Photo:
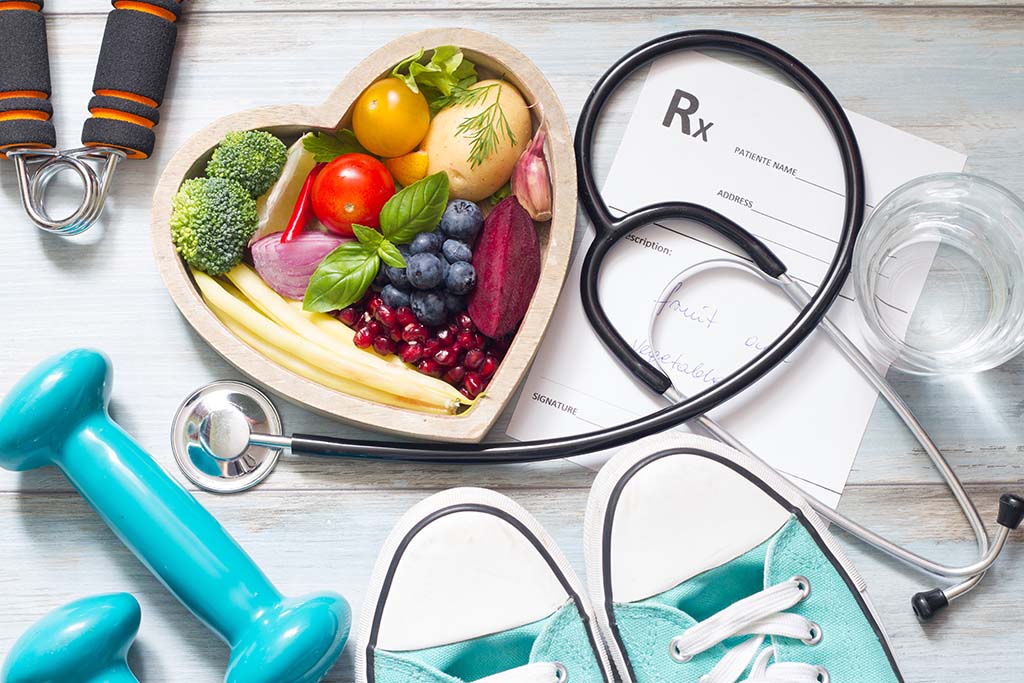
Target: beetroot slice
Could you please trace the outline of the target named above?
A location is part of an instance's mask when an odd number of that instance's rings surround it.
[[[482,333],[495,339],[514,331],[527,312],[539,279],[541,264],[540,244],[532,218],[512,195],[501,201],[488,216],[474,250],[473,264],[477,275],[477,284],[468,301],[468,314]]]

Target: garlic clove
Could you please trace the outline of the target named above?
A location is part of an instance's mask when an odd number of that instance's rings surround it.
[[[542,125],[516,164],[511,181],[512,193],[535,221],[549,221],[552,216],[552,191],[549,171],[544,149],[546,130]]]

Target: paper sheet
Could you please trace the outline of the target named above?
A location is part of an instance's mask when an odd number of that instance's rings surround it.
[[[617,214],[660,201],[690,201],[716,209],[765,241],[788,266],[790,275],[813,293],[832,259],[843,217],[844,186],[838,153],[827,128],[802,95],[781,83],[695,52],[661,58],[650,69],[603,189],[604,198]],[[681,222],[648,226],[620,242],[606,258],[600,283],[601,297],[610,318],[636,350],[659,359],[681,391],[692,396],[750,358],[792,320],[794,309],[782,293],[751,275],[718,269],[696,274],[659,302],[661,291],[685,268],[708,259],[731,257],[737,249],[702,226]],[[837,505],[876,399],[876,392],[819,331],[769,376],[711,414],[757,454],[828,504]],[[556,311],[508,427],[510,437],[527,440],[577,433],[613,425],[666,406],[664,402],[631,377],[595,337],[583,313],[579,292],[581,262],[592,235],[586,239],[571,268]],[[912,178],[931,173],[963,170],[965,156],[850,112],[866,167],[868,212],[888,192]],[[829,316],[863,349],[850,281]],[[909,318],[928,272],[924,267],[905,283],[900,301],[885,302]],[[600,453],[576,459],[588,467],[598,467],[611,453]],[[656,305],[661,311],[650,335],[650,320]]]

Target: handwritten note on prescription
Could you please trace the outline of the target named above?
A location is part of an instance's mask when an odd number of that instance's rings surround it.
[[[667,57],[652,65],[603,188],[604,199],[619,214],[659,201],[676,200],[705,204],[739,223],[767,243],[789,267],[789,273],[812,293],[823,278],[835,251],[843,217],[843,178],[832,136],[802,95],[780,83],[710,57],[693,53]],[[747,272],[731,268],[697,268],[679,283],[676,275],[705,261],[742,258],[731,244],[699,225],[661,222],[632,233],[609,253],[600,284],[601,298],[612,321],[635,350],[664,369],[683,393],[694,394],[714,384],[763,349],[793,319],[794,308],[781,292]],[[826,502],[837,505],[877,396],[875,391],[819,332],[765,379],[712,414],[761,457]],[[509,424],[508,435],[520,439],[547,438],[609,426],[665,406],[622,368],[594,335],[583,313],[579,293],[580,266],[589,237],[574,261],[554,317]],[[963,170],[965,156],[851,112],[867,171],[867,211],[901,183],[928,173]],[[852,286],[848,284],[829,317],[861,345]],[[908,280],[899,300],[883,302],[909,318],[928,272],[925,268]],[[576,459],[586,466],[597,467],[611,454],[603,453]]]

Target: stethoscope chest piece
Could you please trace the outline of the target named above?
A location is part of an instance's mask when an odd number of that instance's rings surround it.
[[[275,435],[282,434],[282,422],[278,411],[267,396],[250,385],[233,381],[218,381],[203,387],[187,398],[178,410],[172,424],[171,440],[173,454],[184,475],[194,484],[205,490],[218,493],[236,493],[260,484],[273,470],[283,449],[250,444],[250,435],[254,432]]]

